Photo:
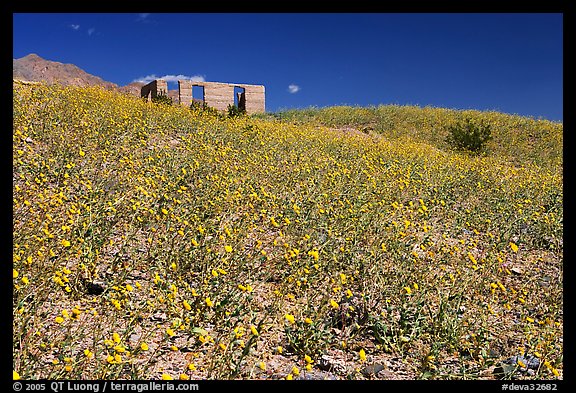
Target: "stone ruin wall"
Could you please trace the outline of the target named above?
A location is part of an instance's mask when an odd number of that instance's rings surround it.
[[[167,82],[163,80],[154,80],[141,88],[141,97],[147,97],[148,99],[155,98],[159,95],[163,94],[167,94],[168,92]]]
[[[179,104],[189,106],[193,103],[193,96],[192,92],[193,86],[200,86],[204,87],[204,103],[208,106],[222,112],[227,111],[229,105],[235,105],[234,87],[244,88],[244,97],[246,114],[265,113],[265,89],[263,85],[232,84],[228,83],[212,82],[195,82],[188,80],[178,80],[178,90]],[[166,95],[168,91],[166,81],[162,80],[155,80],[142,87],[141,92],[141,97],[147,97],[152,98],[157,96],[163,90]]]

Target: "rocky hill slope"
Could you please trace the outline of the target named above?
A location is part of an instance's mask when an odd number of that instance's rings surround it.
[[[87,86],[100,85],[110,89],[118,89],[119,86],[111,82],[105,81],[99,77],[90,74],[73,64],[66,64],[47,60],[35,54],[30,54],[18,59],[13,59],[13,78],[23,80],[40,82],[45,81],[50,84],[55,83],[59,83],[64,85]]]

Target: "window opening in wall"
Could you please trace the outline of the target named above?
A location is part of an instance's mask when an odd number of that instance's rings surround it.
[[[204,86],[193,85],[192,88],[192,105],[196,104],[202,106],[205,104],[205,93]]]
[[[239,110],[240,111],[245,112],[246,110],[245,88],[240,87],[235,85],[234,90],[234,104]]]
[[[204,102],[205,101],[205,97],[204,86],[193,85],[192,88],[192,97],[194,101]]]

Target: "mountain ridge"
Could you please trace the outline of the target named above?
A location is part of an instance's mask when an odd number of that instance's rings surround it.
[[[45,59],[35,53],[31,53],[23,57],[17,59],[13,59],[13,79],[17,79],[30,82],[44,82],[51,84],[57,83],[68,86],[101,86],[107,89],[121,92],[136,96],[140,96],[140,88],[146,84],[139,82],[133,82],[123,86],[105,80],[100,77],[88,73],[76,65],[69,63],[63,63]]]

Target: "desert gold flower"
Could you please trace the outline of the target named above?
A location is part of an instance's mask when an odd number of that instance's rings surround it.
[[[161,377],[162,380],[173,380],[173,377],[166,373],[163,373]]]
[[[319,258],[319,252],[316,250],[310,250],[308,253],[308,255],[312,256],[315,261],[317,261]]]
[[[119,353],[121,353],[125,352],[125,347],[121,345],[116,345],[114,348],[115,351]]]
[[[251,325],[250,328],[251,331],[254,336],[258,336],[259,334],[255,326]]]
[[[285,314],[285,318],[289,323],[293,324],[295,323],[295,319],[293,315],[289,314]]]
[[[225,251],[229,253],[233,251],[232,247],[228,245],[225,246]]]
[[[214,304],[210,298],[211,297],[207,297],[205,300],[205,301],[208,306],[209,307],[213,307]]]
[[[143,351],[147,351],[149,349],[149,345],[148,347],[147,343],[143,342],[142,344],[141,342],[140,349]]]
[[[522,360],[518,359],[517,362],[517,364],[521,367],[526,368],[526,365]]]
[[[361,349],[359,352],[359,357],[361,361],[366,361],[366,355],[364,349]]]
[[[13,372],[13,380],[20,380],[21,378],[18,372],[14,371]]]
[[[518,251],[518,247],[515,243],[511,242],[509,243],[510,247],[514,253],[517,253]]]

